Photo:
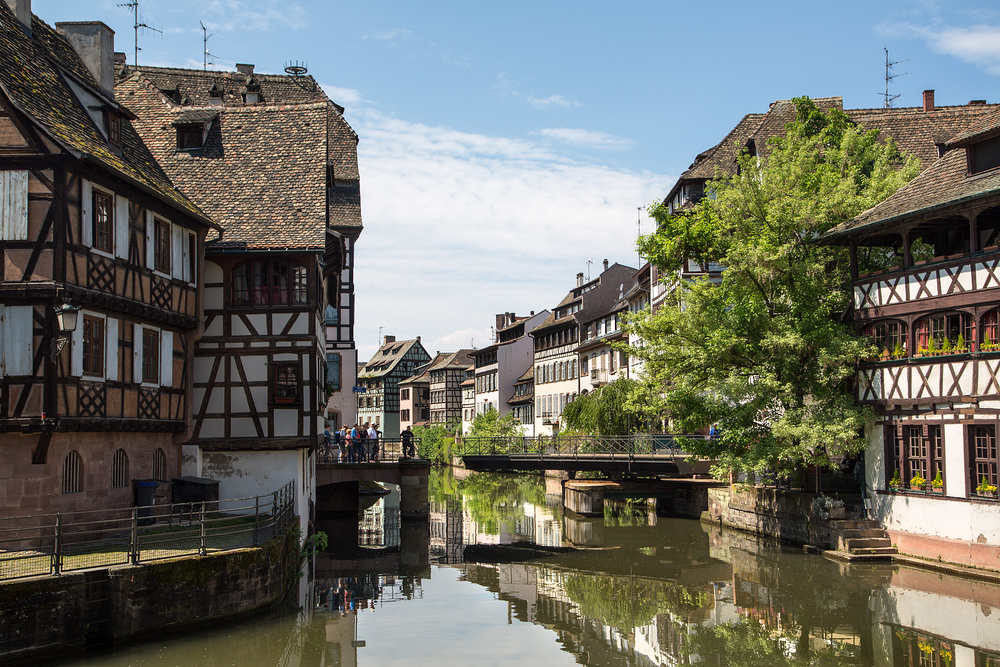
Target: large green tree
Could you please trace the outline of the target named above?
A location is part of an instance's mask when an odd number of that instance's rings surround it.
[[[659,224],[657,232],[640,239],[639,248],[654,264],[667,271],[678,270],[686,258],[724,264],[721,281],[697,280],[683,283],[663,309],[631,319],[627,328],[640,335],[644,343],[628,350],[642,359],[647,370],[642,383],[631,395],[632,408],[656,417],[669,415],[674,429],[692,432],[717,422],[722,435],[718,440],[690,444],[700,453],[720,461],[716,472],[763,470],[789,472],[810,464],[829,466],[833,458],[862,448],[859,430],[870,414],[855,405],[849,385],[858,360],[871,352],[870,342],[856,336],[841,318],[850,301],[849,259],[845,249],[816,242],[821,234],[885,198],[918,173],[918,161],[901,156],[894,142],[853,124],[841,110],[823,112],[807,98],[796,98],[797,115],[784,136],[772,139],[765,158],[742,154],[737,175],[718,178],[708,184],[708,194],[690,213],[672,214],[661,205],[651,212]]]
[[[641,430],[643,422],[640,416],[630,409],[629,394],[636,381],[625,378],[621,378],[587,394],[579,396],[566,406],[562,414],[568,428],[578,430],[586,434],[593,434],[606,436],[627,435]]]

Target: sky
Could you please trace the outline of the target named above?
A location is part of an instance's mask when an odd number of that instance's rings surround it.
[[[406,339],[419,336],[430,354],[491,344],[495,313],[551,310],[574,284],[576,273],[597,277],[604,259],[638,268],[635,237],[653,230],[645,210],[664,196],[697,154],[717,144],[746,113],[766,111],[771,101],[799,96],[842,96],[846,108],[884,107],[886,48],[896,76],[888,86],[894,107],[920,106],[922,90],[935,89],[937,105],[965,104],[976,98],[1000,103],[1000,5],[968,0],[844,0],[837,3],[720,1],[716,2],[544,0],[491,3],[462,1],[198,0],[139,0],[139,21],[159,31],[140,30],[138,60],[143,65],[203,68],[206,33],[213,71],[233,70],[236,63],[254,63],[257,72],[281,73],[287,64],[304,64],[358,132],[364,228],[356,250],[357,343],[360,361],[372,357],[384,334]],[[124,0],[33,0],[33,11],[46,22],[99,19],[115,30],[116,48],[134,62],[134,19]]]

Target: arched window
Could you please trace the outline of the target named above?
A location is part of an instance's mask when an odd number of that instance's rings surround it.
[[[166,479],[167,469],[167,459],[165,453],[162,448],[157,448],[154,453],[152,471],[152,478],[155,480],[162,481]]]
[[[917,354],[924,354],[942,352],[960,353],[968,350],[971,344],[975,339],[975,322],[969,314],[956,312],[934,314],[919,320],[915,328]]]
[[[78,493],[82,491],[83,471],[83,464],[82,459],[77,451],[71,450],[67,455],[64,461],[62,484],[62,494]]]
[[[979,345],[978,350],[984,352],[1000,351],[1000,309],[995,309],[987,313],[983,318],[981,330],[982,332],[982,338]]]
[[[127,454],[124,450],[119,448],[115,452],[112,463],[111,488],[123,488],[128,486],[129,478],[129,462]]]
[[[232,293],[233,305],[240,306],[304,305],[308,303],[308,272],[305,266],[295,262],[277,259],[250,260],[236,266],[233,271],[233,288]]]
[[[864,330],[864,334],[871,338],[879,351],[880,358],[885,359],[906,357],[907,353],[907,329],[905,323],[897,321],[882,321],[867,325]]]

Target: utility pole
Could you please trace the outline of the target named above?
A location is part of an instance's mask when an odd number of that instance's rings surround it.
[[[642,206],[637,206],[637,242],[641,235],[641,216]],[[641,251],[637,250],[638,263],[641,267],[642,264],[642,258]]]
[[[896,74],[892,73],[892,66],[907,62],[909,60],[897,61],[894,62],[890,61],[887,47],[884,47],[885,57],[885,89],[884,93],[880,93],[884,98],[884,108],[892,108],[892,102],[900,96],[900,94],[889,94],[889,86],[892,80],[899,76],[905,76],[907,73]]]
[[[139,0],[131,0],[127,2],[120,3],[116,6],[129,9],[133,13],[134,19],[134,66],[138,66],[138,51],[141,50],[138,46],[138,35],[140,29],[144,29],[154,31],[162,34],[162,31],[140,21],[138,10]]]

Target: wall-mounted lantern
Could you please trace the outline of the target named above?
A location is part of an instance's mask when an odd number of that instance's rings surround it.
[[[79,308],[68,303],[63,302],[56,305],[54,308],[58,330],[58,334],[55,340],[51,356],[53,363],[65,345],[70,339],[78,324]]]

